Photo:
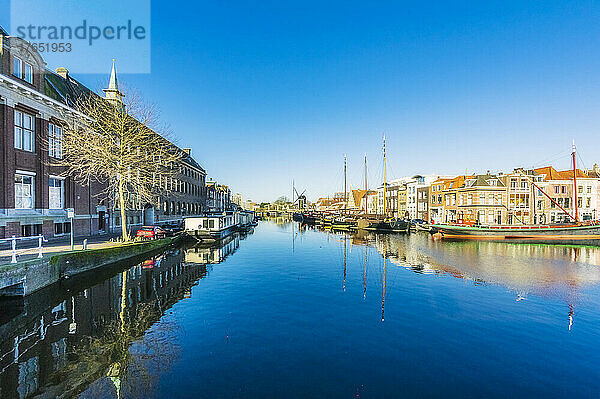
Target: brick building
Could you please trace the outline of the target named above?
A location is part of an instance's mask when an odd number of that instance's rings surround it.
[[[77,98],[96,94],[72,77],[65,68],[59,68],[54,72],[48,70],[42,56],[23,39],[10,36],[0,27],[0,238],[43,234],[46,238],[70,233],[70,225],[66,209],[75,208],[74,231],[76,235],[91,235],[120,230],[120,217],[108,200],[99,196],[104,188],[99,182],[93,182],[88,186],[81,186],[65,175],[63,168],[51,165],[58,159],[62,158],[62,138],[61,119],[75,112],[73,105]],[[172,193],[166,198],[158,198],[157,204],[132,203],[131,209],[127,209],[127,223],[133,228],[140,225],[166,221],[179,221],[185,215],[198,214],[206,209],[205,170],[191,157],[191,150],[181,150],[184,154],[178,174],[172,181]],[[105,91],[107,98],[118,90],[114,64],[109,86]]]

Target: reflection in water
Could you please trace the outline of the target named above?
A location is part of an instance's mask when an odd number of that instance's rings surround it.
[[[350,246],[364,246],[363,298],[366,298],[366,285],[368,247],[374,247],[380,255],[382,261],[373,267],[381,274],[382,294],[381,301],[382,321],[384,321],[384,308],[389,280],[389,270],[386,271],[386,261],[419,274],[441,274],[472,281],[477,284],[499,284],[515,292],[516,301],[526,300],[529,294],[560,299],[568,306],[568,325],[569,331],[573,324],[574,308],[578,298],[578,292],[584,287],[597,284],[600,280],[600,248],[525,244],[518,244],[483,242],[445,242],[433,241],[428,234],[396,235],[382,235],[371,233],[360,232],[350,236]],[[346,245],[347,235],[344,233],[344,287],[346,275]],[[339,239],[336,233],[328,232],[335,239]]]
[[[597,390],[596,349],[600,336],[596,333],[600,249],[515,244],[434,242],[426,235],[340,234],[316,231],[303,226],[262,222],[251,242],[243,242],[244,235],[234,235],[216,246],[193,246],[171,250],[134,265],[123,265],[106,274],[77,281],[73,279],[19,301],[0,302],[0,398],[25,398],[37,395],[90,398],[111,397],[343,397],[358,394],[364,397],[385,397],[401,388],[407,397],[438,397],[451,392],[456,396],[491,397],[532,396],[565,396],[573,391],[581,396]],[[244,252],[233,255],[242,244]]]
[[[175,327],[165,322],[148,334],[149,329],[179,300],[191,297],[191,287],[210,272],[210,265],[221,262],[239,247],[240,235],[234,234],[220,245],[172,249],[125,269],[100,282],[91,276],[46,288],[23,299],[0,302],[3,311],[11,309],[13,314],[0,320],[0,398],[26,398],[40,393],[47,397],[76,397],[111,397],[134,396],[143,397],[155,382],[157,372],[168,368],[178,353],[172,342]]]

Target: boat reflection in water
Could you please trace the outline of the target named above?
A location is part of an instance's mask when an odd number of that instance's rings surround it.
[[[189,262],[209,264],[214,264],[223,262],[227,257],[235,252],[239,248],[240,238],[241,238],[239,233],[235,233],[228,236],[223,240],[212,245],[198,244],[192,247],[188,247],[185,251],[185,261]]]
[[[343,252],[343,283],[345,288],[347,277],[347,252],[351,251],[353,246],[364,247],[364,258],[358,262],[364,263],[364,272],[362,276],[363,298],[367,295],[367,280],[374,281],[380,290],[382,319],[384,322],[384,304],[394,282],[398,267],[420,274],[445,275],[474,282],[476,284],[496,284],[505,287],[514,293],[516,301],[526,300],[531,295],[556,299],[565,303],[565,317],[571,329],[577,301],[582,290],[586,288],[600,283],[600,248],[592,247],[498,243],[492,242],[441,242],[432,240],[429,234],[395,235],[383,235],[364,232],[353,234],[334,234],[330,236],[340,242],[340,247]],[[378,254],[369,254],[368,247],[377,249]]]
[[[115,266],[110,276],[96,276],[74,279],[48,288],[21,299],[0,302],[0,398],[26,398],[42,394],[46,397],[75,397],[82,393],[86,396],[99,397],[145,396],[145,392],[154,384],[158,370],[166,369],[179,354],[173,344],[174,326],[161,322],[151,329],[166,311],[179,301],[190,296],[192,287],[210,272],[211,265],[222,261],[239,247],[240,235],[236,233],[226,242],[208,247],[177,248],[169,250],[133,266]]]

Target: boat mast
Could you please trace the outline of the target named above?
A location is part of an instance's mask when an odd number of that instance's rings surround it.
[[[295,183],[293,179],[292,184],[292,209],[293,209],[295,202],[294,198],[295,188]]]
[[[368,213],[368,194],[367,175],[367,157],[366,153],[364,158],[365,174],[365,192],[364,196],[365,200],[365,215],[369,214]]]
[[[346,214],[347,204],[348,200],[347,193],[347,163],[346,154],[344,154],[344,212],[342,213]]]
[[[386,200],[386,160],[385,139],[385,133],[383,136],[383,213],[384,219],[385,219],[387,215]]]
[[[573,139],[572,151],[573,171],[573,192],[574,202],[575,218],[575,222],[578,222],[578,195],[577,191],[576,172],[576,166],[575,143]]]

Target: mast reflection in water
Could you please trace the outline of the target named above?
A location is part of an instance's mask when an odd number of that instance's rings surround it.
[[[105,398],[201,398],[326,397],[330,398],[441,397],[595,397],[600,389],[599,354],[600,338],[600,248],[546,246],[524,244],[433,241],[427,234],[391,235],[337,233],[313,229],[278,218],[260,223],[252,237],[232,236],[217,247],[178,248],[133,266],[125,266],[91,282],[75,281],[14,303],[2,303],[1,397],[58,397]]]

